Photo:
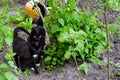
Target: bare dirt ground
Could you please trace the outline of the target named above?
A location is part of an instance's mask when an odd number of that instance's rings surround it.
[[[80,75],[76,68],[75,63],[74,61],[70,61],[66,63],[62,66],[56,68],[58,69],[52,70],[54,71],[47,72],[42,69],[42,67],[38,67],[39,69],[40,74],[38,75],[33,74],[35,73],[31,73],[31,75],[27,77],[24,75],[23,74],[20,78],[20,80],[82,80]],[[88,73],[86,76],[82,71],[82,75],[85,79],[83,80],[108,80],[107,77],[107,67],[106,67],[102,69],[100,67],[98,64],[90,63],[91,66],[90,67],[88,71]],[[120,41],[117,36],[118,33],[115,34],[115,35],[111,37],[111,41],[113,44],[110,50],[110,58],[112,62],[113,60],[113,63],[120,63]],[[120,17],[120,14],[116,13],[118,12],[109,11],[107,12],[108,16],[108,22],[111,23],[117,22],[116,21],[116,19],[119,15]],[[116,76],[116,74],[119,70],[120,72],[120,69],[119,68],[115,68],[112,64],[111,67],[111,73],[110,71],[111,76],[111,80],[120,80],[120,76]],[[3,62],[3,58],[2,58],[7,51],[7,50],[6,46],[1,52],[0,50],[0,63],[2,63]],[[102,13],[100,16],[98,16],[99,19],[103,21],[104,21],[104,17]],[[22,3],[23,4],[15,3],[21,7],[22,10],[24,8],[24,4]],[[103,53],[103,60],[106,59],[107,59],[106,53]],[[60,69],[61,67],[64,68],[64,72],[60,72]],[[79,6],[84,6],[84,2],[79,4],[77,5]],[[95,4],[95,2],[92,2],[92,4]],[[96,0],[91,0],[94,1]]]

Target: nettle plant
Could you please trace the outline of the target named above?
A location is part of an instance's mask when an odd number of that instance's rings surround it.
[[[20,71],[15,65],[12,59],[14,58],[11,58],[15,55],[12,51],[11,49],[7,54],[6,52],[5,58],[7,61],[7,63],[4,63],[4,61],[1,65],[0,63],[0,80],[19,80],[16,75],[20,75],[21,72]]]
[[[85,64],[85,66],[81,65],[84,67],[88,68],[88,66],[85,62],[90,60],[95,62],[98,63],[101,61],[97,58],[101,55],[101,53],[105,51],[106,47],[106,33],[104,27],[101,26],[104,26],[102,22],[98,19],[96,18],[97,12],[89,13],[91,12],[86,10],[82,11],[79,11],[81,10],[77,9],[75,0],[71,0],[73,1],[70,1],[65,5],[61,7],[61,8],[54,4],[49,4],[52,5],[52,8],[48,17],[46,20],[45,27],[46,25],[50,32],[49,33],[51,44],[51,45],[47,51],[46,52],[47,56],[48,55],[45,59],[45,63],[48,65],[46,66],[47,70],[50,70],[55,68],[55,66],[59,65],[63,65],[65,61],[67,61],[73,58],[76,59],[84,64]],[[82,69],[84,69],[83,67]]]
[[[8,13],[9,9],[9,8],[8,4],[6,0],[2,0],[1,3],[2,3],[6,6],[2,6],[1,8],[2,12],[0,12],[0,16],[1,14],[0,19],[0,50],[5,46],[11,46],[12,44],[12,40],[13,36],[12,33],[12,29],[7,25],[9,25],[16,19],[12,18],[14,17],[12,16]]]
[[[25,19],[24,11],[17,7],[18,8],[12,8],[14,7],[14,3],[12,1],[11,3],[13,4],[9,5],[10,4],[6,1],[8,0],[4,0],[0,1],[4,6],[2,6],[0,7],[1,9],[0,16],[1,14],[0,19],[0,50],[5,46],[9,46],[9,48],[12,44],[13,38],[13,26],[9,26],[11,25],[15,25],[15,27],[19,26],[23,27],[28,30],[30,30],[32,27],[32,19],[31,18],[27,18]],[[14,9],[16,11],[16,15],[11,13]]]

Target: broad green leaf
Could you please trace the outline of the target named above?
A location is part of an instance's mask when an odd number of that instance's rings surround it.
[[[49,0],[48,2],[48,6],[54,6],[54,0]]]
[[[70,51],[66,51],[64,56],[66,60],[67,59],[70,59],[71,55],[72,55]]]
[[[57,58],[55,57],[54,56],[53,61],[57,61]]]
[[[72,9],[76,9],[76,2],[77,1],[73,0],[71,1],[70,2],[70,8]]]
[[[58,21],[63,27],[64,25],[64,20],[61,18],[59,18]]]
[[[89,68],[89,64],[85,62],[79,66],[78,69],[78,70],[82,70],[86,73],[84,74],[87,74]]]
[[[0,63],[0,68],[3,69],[9,70],[10,68],[7,64],[3,63],[1,65]]]
[[[10,31],[10,28],[8,26],[5,26],[1,27],[1,31],[5,34],[3,35],[7,37],[8,35],[8,31]]]
[[[120,76],[120,71],[118,71],[117,74],[117,76]]]
[[[84,30],[80,30],[78,31],[79,35],[84,36],[86,39],[87,35],[86,32],[82,31]],[[82,37],[81,36],[81,38],[82,38]]]
[[[54,33],[55,33],[60,30],[59,26],[57,25],[51,25],[52,27],[51,28],[51,32]]]
[[[5,73],[0,72],[0,80],[7,80],[7,79],[4,74]]]
[[[69,13],[66,13],[65,16],[66,20],[68,23],[72,20],[71,16],[73,15]]]
[[[15,65],[13,61],[8,61],[9,66],[15,69],[17,69],[17,67]]]
[[[113,65],[117,68],[120,68],[120,63],[117,63]]]
[[[58,41],[63,42],[67,42],[68,41],[69,35],[66,31],[65,33],[61,33],[59,37],[58,36]]]
[[[7,79],[8,80],[20,80],[11,72],[6,72],[5,75]]]
[[[61,72],[65,72],[65,69],[64,68],[60,68],[59,71]]]
[[[108,27],[109,31],[113,34],[115,34],[117,32],[118,26],[117,24],[110,24]]]
[[[58,12],[61,12],[59,13],[63,14],[63,9],[61,8],[57,8]]]
[[[94,62],[95,63],[101,64],[103,62],[101,60],[96,57],[91,57],[93,58],[89,58],[89,60]]]
[[[79,15],[76,14],[73,16],[74,20],[78,21],[79,25],[81,20]]]
[[[57,63],[54,61],[52,61],[52,65],[56,65]]]
[[[53,58],[50,56],[48,56],[45,58],[45,62],[47,62],[51,60]]]
[[[7,1],[8,0],[1,0],[1,1],[4,5]]]
[[[117,21],[120,22],[120,16],[118,16]]]
[[[11,53],[11,49],[9,53],[6,53],[5,57],[4,55],[5,59],[9,60],[13,59],[11,58],[16,54],[12,52]]]
[[[72,55],[73,58],[77,58],[75,57],[79,54],[77,52],[73,52]]]
[[[84,50],[84,41],[79,41],[76,46],[76,48],[79,52],[79,53],[83,52],[81,51]],[[81,53],[81,55],[82,55],[82,54]]]
[[[10,46],[12,45],[12,39],[8,37],[6,39],[5,37],[5,41],[9,47]]]
[[[101,33],[101,29],[98,28],[94,31],[97,33]]]
[[[73,47],[71,46],[69,46],[68,51],[66,51],[64,56],[66,60],[67,59],[70,59],[71,55],[72,57],[72,53]]]

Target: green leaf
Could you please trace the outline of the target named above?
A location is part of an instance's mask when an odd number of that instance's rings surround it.
[[[66,51],[64,56],[66,60],[67,59],[70,59],[71,55],[72,55],[70,51]]]
[[[1,1],[4,5],[7,1],[8,0],[1,0]]]
[[[9,47],[10,46],[12,45],[12,38],[7,37],[6,39],[5,37],[5,41]]]
[[[47,62],[51,60],[52,59],[51,56],[48,56],[45,58],[45,62]]]
[[[117,76],[120,76],[120,71],[118,71],[117,74]]]
[[[54,61],[53,60],[52,65],[55,65],[58,64]]]
[[[120,68],[120,63],[117,63],[113,65],[117,68]]]
[[[73,58],[77,58],[75,57],[79,54],[77,52],[73,52],[72,55]]]
[[[29,76],[31,73],[31,71],[27,70],[23,73],[27,76]]]
[[[6,60],[11,60],[12,58],[12,57],[16,54],[11,51],[13,50],[10,50],[8,54],[7,52],[5,56],[4,56]]]
[[[9,70],[10,68],[7,64],[3,63],[1,65],[0,63],[0,68],[3,69]]]
[[[76,46],[76,50],[79,51],[80,54],[84,49],[84,41],[80,41],[80,39]],[[82,55],[82,54],[81,53],[81,55]]]
[[[61,18],[59,18],[58,21],[63,27],[64,25],[64,20]]]
[[[60,68],[59,71],[61,72],[65,72],[65,69],[64,68]]]
[[[73,1],[70,1],[70,8],[75,10],[76,8],[76,4],[75,0],[71,0]]]
[[[0,50],[1,50],[3,46],[0,42]]]
[[[51,32],[54,33],[55,33],[60,30],[59,26],[57,25],[51,25],[52,27],[51,28]]]
[[[0,51],[2,49],[3,45],[2,43],[3,41],[4,40],[0,39]]]
[[[1,27],[1,29],[2,33],[3,31],[4,36],[8,36],[8,34],[7,34],[10,29],[8,26],[5,26]]]
[[[7,80],[7,79],[4,75],[4,73],[0,72],[0,80]]]
[[[13,61],[8,61],[9,66],[15,69],[17,69],[17,67],[15,65]]]
[[[113,34],[115,34],[117,32],[118,26],[117,24],[110,24],[108,27],[109,31]]]
[[[53,61],[57,61],[57,58],[55,57],[54,56]]]
[[[54,0],[48,0],[48,6],[54,6]]]
[[[120,34],[119,32],[118,37],[120,40]]]
[[[6,72],[5,75],[7,79],[8,80],[20,80],[11,72]]]
[[[101,60],[96,57],[91,57],[93,58],[89,58],[89,60],[94,62],[95,63],[101,64],[103,62]]]
[[[63,42],[67,42],[68,41],[69,35],[66,31],[65,33],[61,33],[59,37],[58,36],[58,41]]]
[[[89,68],[89,64],[85,62],[79,66],[78,69],[78,70],[82,70],[86,73],[84,74],[87,74]]]

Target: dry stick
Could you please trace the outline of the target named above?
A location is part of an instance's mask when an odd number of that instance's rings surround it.
[[[105,4],[106,2],[106,0],[102,0],[104,1],[104,17],[105,21],[106,31],[107,43],[107,53],[108,65],[108,80],[110,80],[110,56],[109,43],[109,33],[108,28],[107,15],[107,9]]]
[[[75,57],[73,57],[75,61],[75,63],[77,67],[78,72],[82,80],[84,80],[84,78],[80,70],[78,70],[78,65],[77,61]]]

